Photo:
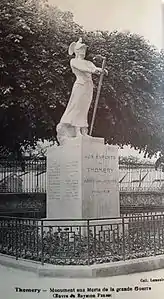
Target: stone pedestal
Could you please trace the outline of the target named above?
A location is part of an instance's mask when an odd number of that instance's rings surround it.
[[[115,146],[104,145],[104,139],[100,138],[95,138],[87,136],[82,136],[77,138],[72,138],[63,146],[49,148],[47,159],[47,218],[56,219],[79,219],[91,218],[120,217],[119,191],[119,177],[118,154],[118,148]]]

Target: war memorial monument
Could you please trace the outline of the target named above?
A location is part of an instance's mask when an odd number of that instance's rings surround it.
[[[70,64],[72,71],[76,77],[68,104],[59,124],[57,126],[57,136],[60,146],[53,146],[48,149],[47,158],[47,219],[77,219],[106,218],[120,217],[119,190],[119,177],[118,154],[118,150],[117,146],[112,146],[105,143],[103,138],[96,138],[88,134],[88,112],[92,101],[93,93],[93,87],[92,74],[99,75],[101,81],[103,75],[107,73],[105,67],[100,68],[95,66],[92,62],[85,59],[87,47],[80,38],[77,42],[72,42],[69,48],[69,55],[76,55],[71,59]],[[100,89],[97,91],[100,93]]]

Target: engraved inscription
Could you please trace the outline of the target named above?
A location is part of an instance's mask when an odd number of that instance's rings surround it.
[[[79,189],[79,183],[77,178],[78,176],[78,161],[72,160],[67,161],[66,164],[60,163],[55,160],[55,162],[52,158],[48,166],[48,179],[47,181],[48,185],[49,199],[52,200],[61,200],[78,199]]]
[[[104,147],[95,149],[96,148],[90,148],[90,153],[85,152],[83,157],[84,161],[83,166],[83,183],[84,189],[83,196],[84,200],[88,199],[84,207],[85,212],[84,212],[87,217],[98,217],[105,216],[107,217],[112,214],[116,216],[118,215],[117,203],[119,199],[118,172],[119,171],[118,166],[118,160],[117,153],[118,155],[117,149],[114,151]],[[113,203],[114,202],[117,204],[113,205]]]

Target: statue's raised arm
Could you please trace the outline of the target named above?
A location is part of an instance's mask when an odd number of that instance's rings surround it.
[[[70,60],[70,65],[72,69],[76,69],[82,72],[86,72],[92,74],[99,72],[100,74],[102,69],[97,67],[90,61],[77,59],[78,58],[74,58]]]
[[[78,39],[80,41],[71,43],[68,50],[70,56],[71,55],[75,54],[75,58],[71,58],[70,64],[72,71],[76,77],[76,80],[73,86],[70,98],[65,111],[61,119],[59,124],[57,126],[57,137],[60,144],[63,144],[66,139],[71,137],[75,137],[81,135],[87,135],[88,131],[88,112],[92,101],[93,93],[93,87],[92,74],[101,74],[102,69],[95,66],[91,61],[85,60],[87,45],[82,43],[82,39]]]

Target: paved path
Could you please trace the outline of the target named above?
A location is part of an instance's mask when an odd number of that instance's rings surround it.
[[[33,273],[25,271],[0,266],[0,298],[5,299],[17,299],[22,298],[31,299],[35,298],[44,299],[51,298],[62,299],[65,297],[57,297],[53,296],[54,292],[50,292],[50,288],[62,289],[79,288],[83,289],[88,287],[93,288],[106,288],[110,289],[110,286],[116,290],[113,292],[110,291],[106,292],[97,292],[95,298],[103,299],[104,298],[109,298],[101,295],[108,294],[113,294],[110,298],[114,299],[116,298],[131,299],[164,299],[164,269],[145,273],[137,274],[132,274],[130,275],[105,278],[91,279],[62,279],[42,277],[38,277]],[[15,287],[23,289],[23,288],[30,289],[41,289],[40,293],[28,292],[16,292]],[[151,290],[134,291],[135,286],[144,287],[151,287]],[[133,291],[116,291],[117,288],[127,288],[128,286],[133,289]],[[163,282],[150,282],[150,278],[163,278]],[[64,293],[58,292],[59,295],[64,295],[69,294],[68,297],[69,299],[71,293]],[[83,296],[82,297],[76,295],[75,298],[87,299]],[[145,280],[146,278],[149,282],[142,282],[139,280]],[[88,294],[83,292],[84,295]],[[91,293],[95,295],[95,292]],[[75,294],[74,292],[71,294]]]

